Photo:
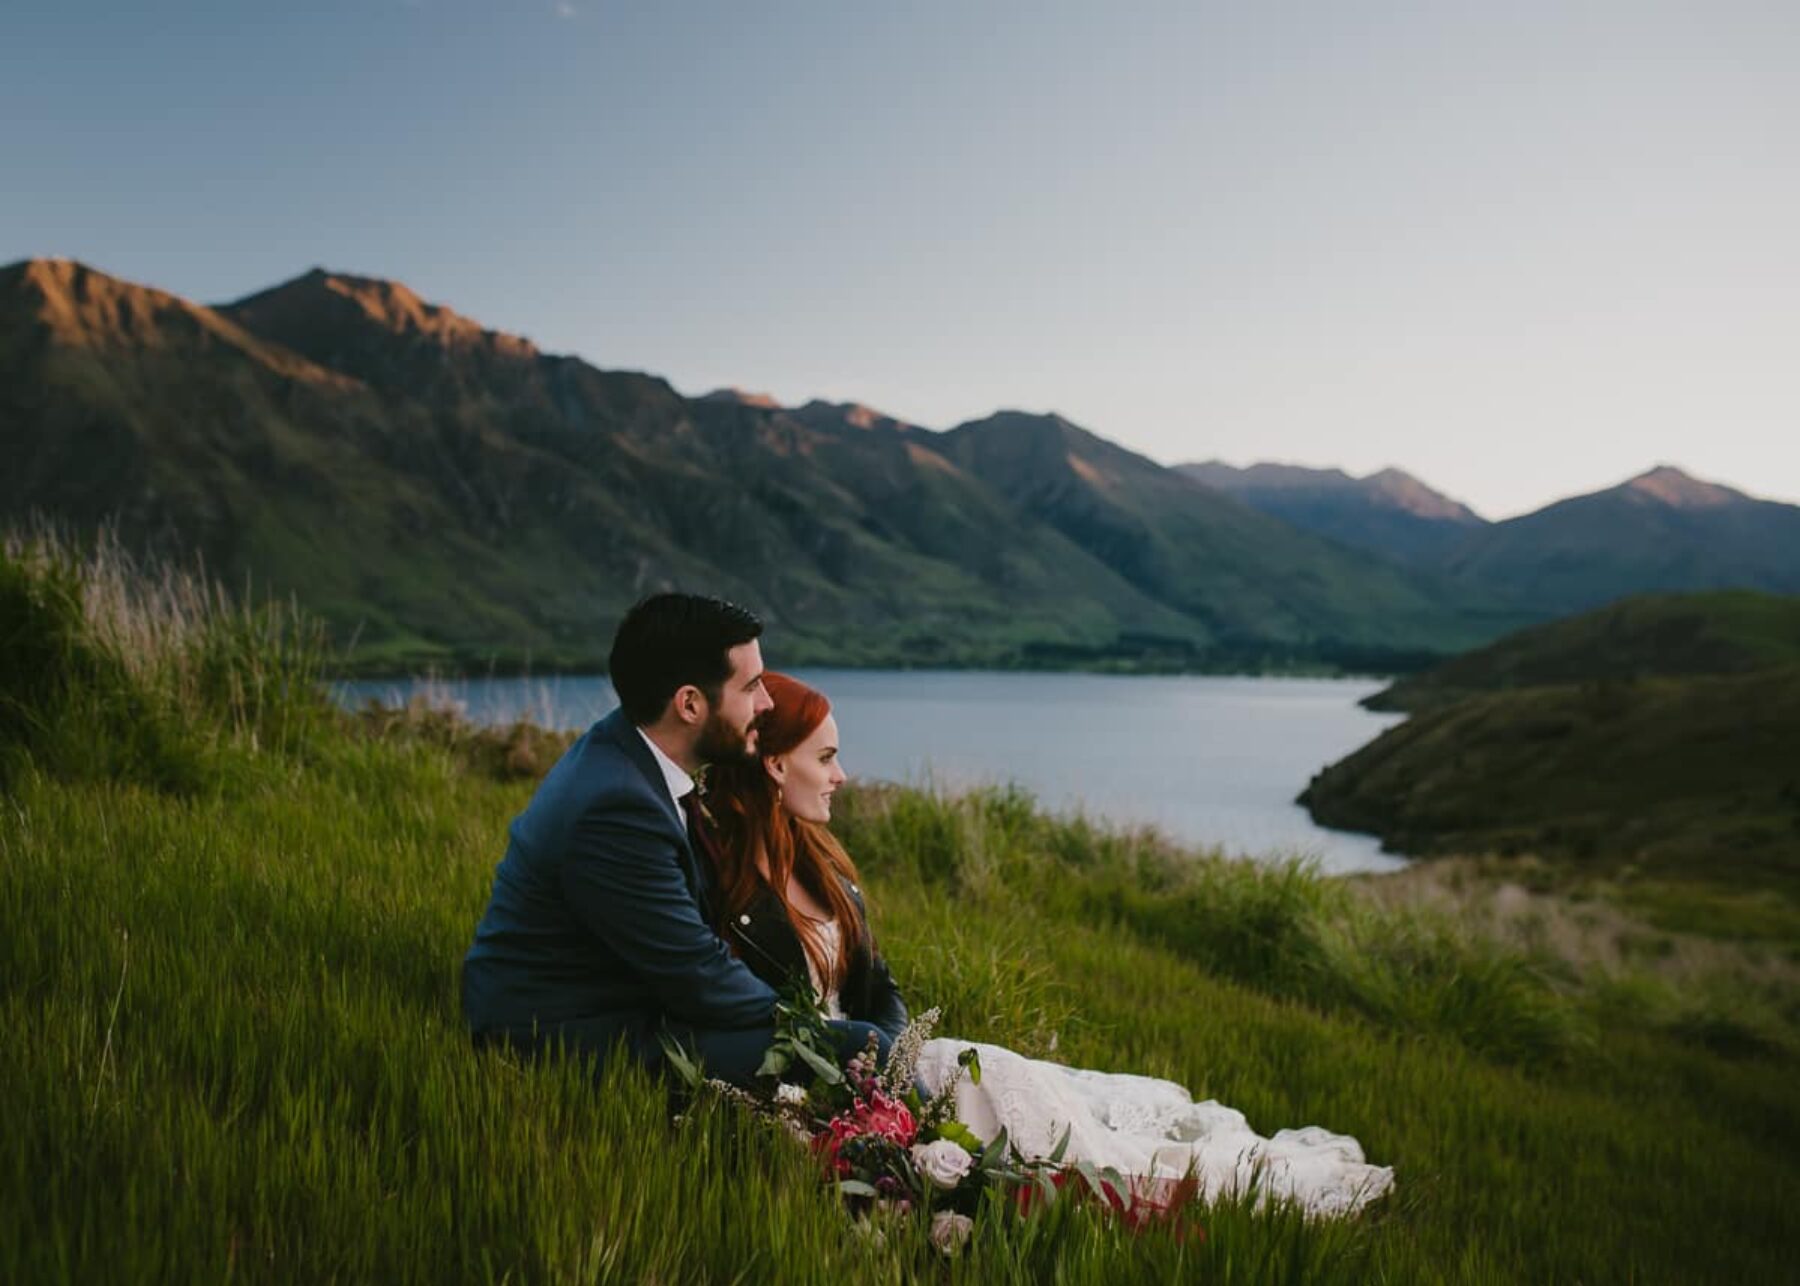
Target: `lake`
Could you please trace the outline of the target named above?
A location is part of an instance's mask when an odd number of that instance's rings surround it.
[[[1381,852],[1374,837],[1319,828],[1293,800],[1316,771],[1368,741],[1404,716],[1373,714],[1356,703],[1384,685],[1373,680],[809,669],[795,675],[829,694],[839,724],[843,762],[852,777],[954,787],[1012,781],[1029,790],[1046,806],[1128,825],[1149,824],[1182,841],[1260,858],[1305,854],[1332,873],[1397,870],[1405,859]],[[567,676],[456,681],[384,680],[337,684],[340,701],[402,703],[418,690],[458,706],[475,722],[504,725],[524,715],[547,727],[583,729],[618,704],[605,678]]]

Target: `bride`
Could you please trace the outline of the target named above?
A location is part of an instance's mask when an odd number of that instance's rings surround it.
[[[829,1016],[870,1022],[893,1041],[908,1022],[902,997],[870,933],[855,866],[828,828],[832,794],[847,779],[839,760],[838,730],[824,694],[790,677],[771,672],[763,679],[775,705],[761,717],[757,758],[712,768],[706,796],[717,834],[719,932],[752,970],[777,987],[804,971]],[[979,1051],[982,1083],[956,1082],[957,1117],[986,1141],[1003,1129],[1027,1158],[1047,1157],[1067,1133],[1065,1160],[1089,1162],[1151,1185],[1193,1174],[1206,1198],[1254,1191],[1324,1217],[1353,1213],[1390,1190],[1393,1171],[1367,1163],[1358,1140],[1313,1126],[1260,1137],[1241,1113],[1213,1101],[1196,1103],[1182,1086],[1161,1079],[1076,1069],[1028,1058],[998,1046],[948,1039],[926,1041],[916,1072],[923,1089],[934,1094],[956,1075],[959,1054],[972,1046]]]

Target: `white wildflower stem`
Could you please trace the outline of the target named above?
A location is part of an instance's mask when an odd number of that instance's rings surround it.
[[[941,1016],[939,1007],[932,1007],[909,1023],[895,1042],[881,1080],[887,1092],[903,1094],[913,1083],[924,1043],[928,1040]]]
[[[707,1088],[717,1093],[724,1098],[755,1110],[763,1110],[766,1105],[755,1095],[735,1085],[717,1078],[708,1078],[704,1083]]]
[[[960,1062],[953,1069],[947,1082],[940,1087],[936,1095],[924,1104],[918,1124],[921,1128],[935,1127],[952,1118],[956,1101],[956,1090],[964,1076],[969,1074],[968,1066]]]

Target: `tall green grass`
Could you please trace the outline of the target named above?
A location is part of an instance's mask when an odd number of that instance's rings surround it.
[[[865,871],[880,937],[915,1005],[943,1004],[944,1029],[1084,1065],[1168,1076],[1244,1110],[1261,1131],[1314,1122],[1353,1133],[1399,1176],[1395,1195],[1358,1221],[1328,1224],[1226,1204],[1206,1212],[1204,1243],[1125,1234],[1067,1210],[1030,1225],[997,1218],[957,1262],[939,1261],[912,1226],[869,1240],[851,1228],[795,1144],[722,1106],[698,1106],[673,1121],[665,1091],[631,1067],[531,1066],[469,1049],[456,1008],[456,970],[529,777],[480,737],[426,715],[343,718],[300,683],[308,637],[228,605],[188,630],[109,633],[90,564],[13,545],[3,560],[6,795],[0,810],[0,1097],[0,1281],[684,1281],[1752,1282],[1785,1280],[1795,1253],[1796,1057],[1783,1039],[1745,1046],[1699,1040],[1547,953],[1415,906],[1389,906],[1294,865],[1256,866],[1173,849],[1155,836],[1048,818],[1015,789],[958,796],[866,789],[844,796],[839,829]],[[112,758],[88,747],[97,728],[125,739],[146,710],[162,731]],[[1730,1020],[1731,999],[1666,989],[1657,995]]]
[[[105,530],[85,547],[52,531],[0,538],[0,784],[28,758],[65,779],[132,780],[167,789],[199,792],[236,779],[248,758],[295,753],[329,715],[317,689],[325,656],[323,630],[289,603],[237,601],[201,574],[167,563],[142,565]]]
[[[1113,830],[1047,816],[1017,787],[973,791],[952,800],[900,789],[851,795],[836,824],[852,851],[905,854],[899,873],[919,884],[954,890],[962,907],[985,906],[1000,914],[1027,898],[1042,914],[1058,920],[1104,924],[1220,976],[1277,996],[1358,1013],[1389,1030],[1454,1037],[1477,1051],[1517,1062],[1560,1059],[1592,1043],[1591,1025],[1549,962],[1485,937],[1463,934],[1445,918],[1373,905],[1298,860],[1251,863],[1174,848],[1154,833]]]

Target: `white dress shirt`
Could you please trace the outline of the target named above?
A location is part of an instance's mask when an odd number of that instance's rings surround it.
[[[677,805],[676,814],[685,834],[688,826],[685,809],[679,806],[681,799],[695,788],[694,779],[668,756],[639,726],[634,728],[649,748],[661,771],[672,800]]]

